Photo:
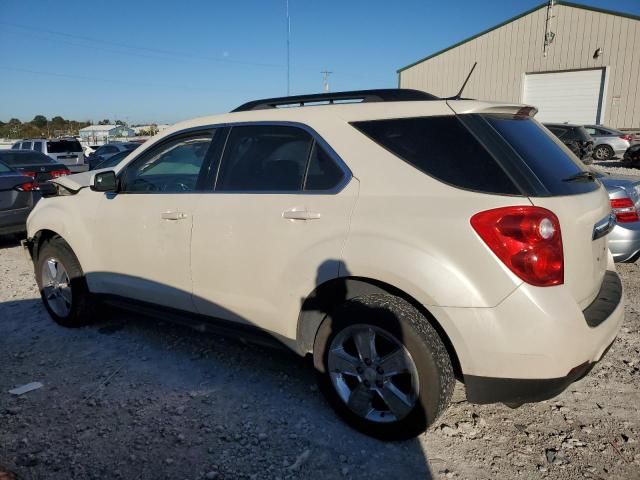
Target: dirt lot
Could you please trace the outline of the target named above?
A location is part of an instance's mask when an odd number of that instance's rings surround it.
[[[640,479],[640,264],[619,265],[627,296],[626,318],[621,334],[603,361],[584,379],[553,400],[512,410],[502,405],[477,406],[466,403],[462,385],[457,386],[453,405],[429,432],[414,441],[384,444],[354,432],[337,419],[316,389],[312,367],[293,354],[223,339],[129,314],[115,313],[106,322],[73,331],[54,325],[42,307],[31,269],[16,243],[0,243],[0,480],[4,469],[22,478],[210,479],[427,478],[492,479],[497,478]],[[7,390],[34,381],[43,382],[43,387],[16,398]]]

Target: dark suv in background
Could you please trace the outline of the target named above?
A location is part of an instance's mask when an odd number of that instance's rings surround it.
[[[594,145],[594,140],[583,126],[563,123],[545,123],[544,125],[556,136],[585,164],[590,164],[594,161],[592,157]]]

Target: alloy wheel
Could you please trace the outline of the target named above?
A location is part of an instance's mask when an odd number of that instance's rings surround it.
[[[419,389],[419,380],[416,366],[410,354],[403,344],[392,334],[378,327],[365,324],[356,324],[348,327],[338,333],[331,343],[328,355],[328,366],[332,384],[340,397],[355,414],[370,421],[385,423],[397,421],[407,416],[413,409],[417,401]]]
[[[55,314],[61,317],[67,317],[71,311],[72,301],[72,294],[69,276],[63,264],[57,258],[47,258],[42,265],[41,278],[44,298],[48,305]]]
[[[608,149],[608,148],[601,146],[596,148],[594,152],[594,157],[599,160],[606,160],[610,157],[610,153]]]

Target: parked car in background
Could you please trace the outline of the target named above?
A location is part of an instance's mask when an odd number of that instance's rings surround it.
[[[588,133],[583,126],[563,123],[545,123],[544,125],[555,135],[585,164],[591,164],[593,160],[592,156],[594,144],[594,140]]]
[[[625,153],[622,159],[622,163],[628,166],[633,167],[640,167],[640,143],[638,143],[629,147]]]
[[[133,150],[124,150],[111,156],[107,159],[94,166],[91,170],[101,169],[106,168],[112,168],[119,164],[118,163],[129,155]]]
[[[72,328],[90,322],[100,301],[137,308],[158,318],[191,319],[203,328],[236,327],[245,336],[253,332],[313,358],[321,389],[337,412],[356,429],[380,438],[408,438],[422,433],[450,403],[456,377],[465,382],[468,402],[520,404],[552,398],[591,370],[615,339],[624,316],[623,288],[607,246],[607,235],[615,223],[605,188],[533,117],[537,109],[523,105],[437,98],[423,91],[390,89],[277,98],[250,102],[227,114],[187,121],[161,133],[114,168],[54,179],[66,194],[43,199],[29,216],[27,246],[45,308],[55,322]]]
[[[600,125],[585,125],[584,128],[594,140],[593,158],[597,160],[606,160],[611,159],[617,156],[621,156],[628,149],[633,138],[633,136],[620,131]]]
[[[39,198],[39,194],[36,190],[36,183],[32,177],[16,171],[8,166],[4,162],[0,161],[0,235],[19,233],[26,231],[26,222],[28,215]]]
[[[606,188],[610,199],[612,210],[616,216],[616,225],[609,235],[609,247],[615,262],[636,262],[640,256],[640,219],[639,215],[640,207],[640,177],[636,176],[613,175],[601,172],[594,169],[592,170]]]
[[[53,160],[49,157],[41,153],[33,151],[15,150],[0,150],[0,162],[23,174],[28,176],[38,182],[42,182],[70,174],[70,172],[67,166]]]
[[[96,151],[100,146],[101,145],[85,145],[83,148],[85,159],[89,159],[87,158]]]
[[[96,169],[98,164],[108,159],[115,154],[125,151],[129,152],[134,149],[140,146],[140,143],[132,142],[115,142],[100,146],[93,154],[89,155],[88,160],[90,170]]]
[[[77,139],[70,137],[71,138],[51,139],[27,139],[17,142],[12,146],[12,150],[30,150],[41,153],[60,163],[64,164],[70,171],[75,172],[86,170],[84,152],[82,147]]]

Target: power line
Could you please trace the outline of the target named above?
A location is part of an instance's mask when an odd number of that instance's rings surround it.
[[[190,86],[182,85],[161,84],[146,82],[141,82],[113,79],[108,79],[71,74],[59,73],[55,72],[39,71],[14,67],[10,66],[6,66],[2,68],[5,70],[14,71],[38,75],[42,75],[76,79],[120,84],[125,85],[148,87],[176,89],[188,91],[196,91],[212,93],[233,93],[228,91],[224,92],[218,88],[214,89],[207,89],[195,88]]]
[[[174,57],[187,57],[201,60],[203,59],[221,63],[232,64],[245,65],[270,68],[282,68],[282,64],[276,64],[248,61],[235,60],[201,55],[188,52],[167,50],[137,45],[127,44],[105,40],[97,38],[38,28],[31,27],[27,25],[18,24],[9,22],[0,21],[0,25],[4,25],[38,33],[45,33],[51,35],[76,39],[91,42],[114,46],[131,50],[141,50],[157,54]]]

